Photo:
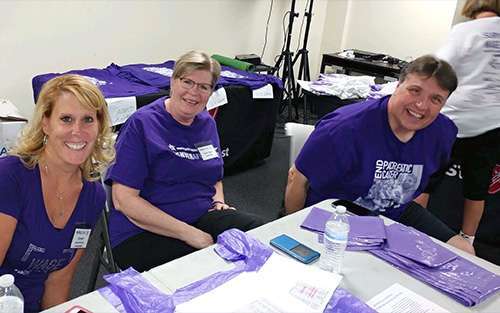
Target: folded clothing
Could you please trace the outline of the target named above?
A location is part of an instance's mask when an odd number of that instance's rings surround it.
[[[174,70],[175,61],[169,60],[162,63],[154,64],[146,64],[140,63],[121,66],[113,63],[106,68],[110,72],[119,77],[130,81],[150,86],[169,90],[171,78]],[[222,66],[220,76],[216,86],[220,87],[234,85],[246,86],[253,90],[260,88],[268,84],[271,84],[281,89],[283,88],[282,80],[272,75],[268,75],[253,73],[226,66]]]
[[[420,263],[429,267],[437,267],[447,263],[457,258],[455,253],[436,243],[427,235],[415,229],[395,222],[394,224],[385,227],[387,238],[386,244],[383,249],[386,250],[391,251],[416,262]]]
[[[156,93],[160,92],[160,89],[142,84],[119,77],[107,69],[86,69],[82,70],[73,70],[63,73],[49,73],[35,76],[32,80],[33,94],[36,102],[40,92],[44,84],[52,78],[66,74],[77,74],[86,78],[100,89],[105,98],[111,98],[133,96],[138,96],[148,94]]]
[[[349,216],[350,228],[348,250],[366,250],[412,276],[438,289],[466,306],[473,306],[483,301],[500,290],[500,276],[493,273],[457,255],[452,251],[436,243],[427,235],[413,228],[397,223],[385,226],[380,218],[372,217]],[[332,214],[327,211],[313,207],[300,227],[319,233],[320,241],[327,221]]]
[[[380,249],[382,246],[386,237],[385,232],[384,224],[381,218],[373,216],[348,216],[350,227],[347,249],[350,250],[361,250]],[[301,225],[301,227],[322,234],[324,231],[326,223],[333,213],[316,207],[313,207]],[[322,243],[322,236],[320,235],[318,239]]]
[[[426,235],[410,227],[396,223],[386,227],[387,240],[386,244],[382,250],[371,250],[370,252],[412,276],[438,289],[466,306],[474,306],[500,290],[500,276],[493,273],[471,262],[440,245],[434,242]]]

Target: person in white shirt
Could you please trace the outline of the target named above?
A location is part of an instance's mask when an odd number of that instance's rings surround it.
[[[441,111],[452,120],[458,128],[457,139],[453,148],[452,159],[460,163],[463,177],[464,212],[461,235],[472,244],[484,210],[485,199],[495,165],[500,159],[500,1],[494,0],[467,0],[461,13],[472,20],[454,26],[444,46],[437,52],[436,56],[449,62],[456,72],[458,79],[458,87],[450,97]],[[424,197],[418,202],[425,206],[428,199]]]

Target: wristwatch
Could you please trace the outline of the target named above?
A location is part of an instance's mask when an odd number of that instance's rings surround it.
[[[472,246],[475,238],[475,236],[468,235],[466,234],[461,230],[459,234],[460,236],[466,240],[467,240]]]

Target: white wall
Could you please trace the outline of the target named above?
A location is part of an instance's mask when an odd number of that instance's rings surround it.
[[[342,49],[341,45],[345,30],[345,26],[347,17],[347,10],[349,1],[345,0],[329,0],[326,10],[326,15],[324,25],[324,32],[322,37],[321,48],[322,53],[327,53],[341,51]]]
[[[244,53],[255,53],[260,55],[264,42],[265,26],[269,8],[270,0],[190,0],[68,1],[27,1],[5,0],[0,2],[0,98],[7,98],[17,105],[25,116],[30,117],[34,105],[31,84],[32,77],[39,74],[94,67],[101,68],[112,62],[120,64],[162,62],[168,59],[174,59],[187,50],[194,49],[231,56]],[[385,53],[402,58],[434,51],[448,34],[457,0],[315,0],[310,35],[308,45],[311,76],[315,78],[318,72],[322,53],[339,51],[344,48],[354,48]],[[274,65],[275,56],[279,54],[283,41],[282,18],[290,8],[291,0],[274,0],[266,51],[262,60],[269,65]],[[295,19],[291,51],[302,46],[302,40],[298,40],[301,23],[307,0],[297,0],[296,11],[301,15]]]
[[[403,59],[414,57],[433,52],[443,43],[450,29],[454,15],[457,0],[350,0],[347,9],[347,18],[344,30],[344,39],[340,46],[344,49],[353,48],[387,54]]]
[[[31,84],[32,77],[38,74],[93,67],[102,68],[113,62],[120,64],[162,62],[168,59],[174,59],[184,52],[194,49],[231,56],[250,52],[260,54],[264,43],[265,28],[270,0],[167,0],[163,1],[0,1],[0,72],[2,76],[0,87],[0,98],[7,98],[17,105],[23,114],[30,117],[34,105]],[[290,5],[288,0],[275,0],[270,23],[266,52],[263,59],[267,64],[274,64],[274,56],[280,52],[283,37],[281,20]],[[311,41],[319,42],[313,49],[313,61],[318,63],[319,43],[322,32],[324,13],[319,13],[321,21],[313,24]],[[296,11],[302,10],[306,1],[297,1]],[[320,0],[316,6],[326,6],[326,0]],[[298,23],[296,18],[294,35],[298,36]]]

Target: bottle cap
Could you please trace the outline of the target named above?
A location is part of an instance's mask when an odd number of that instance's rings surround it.
[[[345,206],[339,206],[341,205],[337,206],[336,207],[336,212],[340,214],[345,214],[347,209],[346,208]]]
[[[0,276],[0,287],[5,288],[9,287],[13,285],[15,280],[13,275],[9,274],[5,274],[5,275]]]

